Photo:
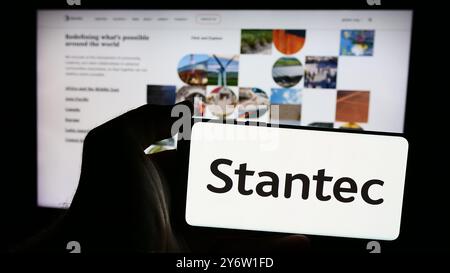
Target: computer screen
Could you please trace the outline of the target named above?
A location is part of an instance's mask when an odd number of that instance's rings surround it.
[[[48,207],[68,207],[77,187],[80,172],[83,140],[89,130],[116,116],[146,103],[170,105],[188,99],[194,103],[194,116],[209,119],[251,120],[282,124],[402,133],[404,128],[413,11],[402,10],[133,10],[39,10],[38,15],[37,41],[38,181],[38,205]]]

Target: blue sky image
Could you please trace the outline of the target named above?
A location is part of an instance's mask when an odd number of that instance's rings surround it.
[[[207,62],[209,59],[209,55],[203,54],[187,54],[189,55],[185,55],[180,61],[178,65],[178,69],[185,70],[190,68],[191,62],[194,64],[202,63],[203,62]]]
[[[276,88],[274,88],[270,91],[272,91],[271,98],[270,97],[271,104],[301,104],[301,90],[297,89]]]

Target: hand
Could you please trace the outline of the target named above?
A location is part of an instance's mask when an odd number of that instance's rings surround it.
[[[171,137],[171,127],[176,118],[171,117],[172,106],[145,105],[120,116],[90,131],[84,141],[81,173],[78,187],[70,208],[59,225],[57,234],[52,237],[52,246],[65,251],[65,244],[69,241],[75,240],[79,242],[83,252],[146,252],[205,251],[298,251],[308,246],[308,240],[305,236],[246,231],[192,227],[185,222],[184,215],[186,192],[188,153],[183,144],[177,151],[167,151],[147,156],[143,150],[157,141]],[[192,105],[188,102],[181,102],[187,106],[192,110]]]

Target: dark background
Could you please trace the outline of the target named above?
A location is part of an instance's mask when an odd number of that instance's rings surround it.
[[[400,237],[392,242],[381,242],[383,253],[425,252],[448,251],[448,221],[447,189],[450,178],[447,172],[447,128],[449,115],[446,109],[446,100],[449,82],[448,70],[444,67],[448,64],[449,46],[446,20],[448,15],[443,2],[433,1],[423,1],[419,2],[382,0],[382,7],[369,7],[364,0],[341,0],[301,1],[281,3],[263,3],[243,1],[227,1],[223,3],[207,1],[183,2],[185,3],[128,0],[116,1],[104,1],[82,0],[82,7],[69,7],[64,0],[51,1],[21,2],[16,7],[6,8],[2,18],[2,46],[6,48],[1,52],[3,72],[2,77],[2,106],[1,155],[2,159],[1,180],[2,187],[1,220],[3,230],[0,236],[2,250],[6,250],[34,234],[57,218],[63,212],[57,209],[37,208],[36,203],[36,174],[37,170],[36,153],[36,8],[75,9],[107,9],[111,8],[136,9],[175,8],[186,9],[414,9],[413,29],[405,130],[404,134],[410,144],[404,203]],[[368,240],[364,240],[311,236],[312,247],[314,251],[336,251],[367,252],[365,248]]]

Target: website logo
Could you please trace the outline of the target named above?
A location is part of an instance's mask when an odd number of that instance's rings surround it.
[[[186,201],[186,222],[190,225],[195,226],[332,236],[358,238],[377,240],[394,240],[399,236],[407,159],[408,143],[406,139],[396,136],[375,135],[287,128],[277,128],[231,124],[196,122],[192,128]],[[260,140],[249,137],[255,135],[269,135],[271,131],[277,135],[278,141],[277,149],[262,149]],[[380,251],[379,243],[373,241],[365,247],[372,254]],[[226,138],[227,134],[238,138]]]

